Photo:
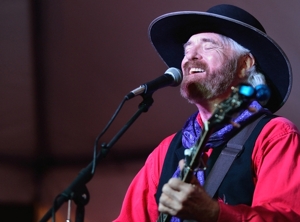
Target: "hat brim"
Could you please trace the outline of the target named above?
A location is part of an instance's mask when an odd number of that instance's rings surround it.
[[[290,64],[284,52],[267,34],[247,24],[231,18],[216,14],[206,12],[190,11],[183,11],[165,14],[155,19],[149,26],[149,36],[153,45],[167,66],[172,67],[181,68],[181,64],[184,54],[183,44],[186,43],[191,36],[198,33],[209,32],[217,33],[228,37],[234,40],[238,43],[251,51],[260,69],[265,76],[268,85],[271,91],[271,97],[265,107],[274,113],[285,103],[290,93],[292,84],[292,73]]]

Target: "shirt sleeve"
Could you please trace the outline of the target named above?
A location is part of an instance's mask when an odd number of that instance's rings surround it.
[[[231,206],[219,200],[220,211],[219,215],[218,222],[241,222],[245,221],[254,222],[270,221],[274,222],[278,221],[300,221],[300,149],[299,144],[300,140],[298,129],[288,120],[282,117],[278,117],[271,120],[265,125],[256,141],[252,155],[255,189],[253,199],[252,206],[241,205]]]
[[[173,134],[162,141],[154,150],[148,157],[144,165],[135,177],[131,183],[126,193],[119,216],[113,222],[127,222],[156,221],[158,217],[158,209],[155,197],[155,194],[157,190],[159,179],[163,165],[167,150],[175,134]]]

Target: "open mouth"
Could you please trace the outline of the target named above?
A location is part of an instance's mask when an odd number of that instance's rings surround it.
[[[189,72],[189,74],[194,74],[201,73],[205,72],[205,70],[200,68],[191,68]]]

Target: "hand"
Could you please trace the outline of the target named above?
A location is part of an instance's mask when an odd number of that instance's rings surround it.
[[[219,212],[219,207],[218,202],[212,199],[204,190],[199,183],[195,176],[190,183],[186,183],[177,178],[171,178],[168,183],[163,186],[162,193],[159,203],[159,211],[170,215],[185,219],[195,220],[203,222],[208,221],[210,222],[217,221]]]

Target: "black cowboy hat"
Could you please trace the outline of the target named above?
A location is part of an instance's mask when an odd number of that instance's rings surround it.
[[[266,78],[267,84],[271,90],[271,98],[265,106],[274,113],[285,103],[291,91],[292,79],[292,73],[290,64],[285,54],[282,50],[266,33],[263,27],[256,18],[242,9],[232,5],[222,4],[210,8],[207,12],[191,11],[186,11],[174,12],[163,15],[153,20],[149,27],[149,35],[152,43],[163,60],[169,67],[181,68],[181,62],[184,54],[183,45],[194,34],[206,32],[211,32],[221,34],[234,40],[241,45],[250,50],[255,58],[257,65]]]

